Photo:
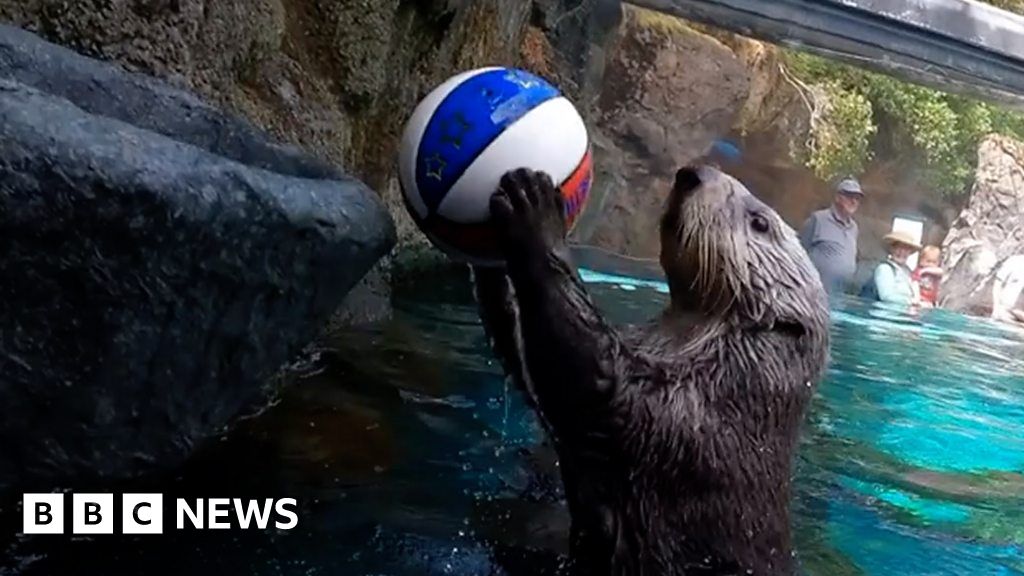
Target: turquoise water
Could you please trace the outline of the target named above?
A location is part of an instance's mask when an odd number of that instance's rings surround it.
[[[531,412],[505,381],[486,344],[469,291],[468,273],[429,275],[396,290],[394,318],[385,323],[337,335],[295,368],[295,382],[279,403],[197,457],[180,476],[150,487],[170,495],[297,497],[300,503],[300,525],[291,532],[169,533],[157,539],[118,537],[78,541],[30,539],[5,543],[10,562],[0,564],[0,574],[315,574],[378,576],[555,574],[564,551],[567,526],[554,459]],[[803,573],[809,576],[1024,575],[1024,336],[1018,331],[940,311],[912,315],[851,300],[835,302],[833,362],[812,407],[796,467],[795,536]],[[667,299],[664,285],[583,272],[595,298],[613,322],[631,321],[657,314]],[[17,520],[0,512],[8,525]]]
[[[832,363],[826,379],[821,385],[805,436],[797,470],[796,524],[807,574],[905,574],[909,575],[1024,574],[1024,331],[939,310],[911,312],[852,299],[834,301]],[[667,293],[667,286],[658,282],[634,282],[621,277],[585,271],[581,275],[589,282],[602,284],[613,302],[619,290],[633,298]]]

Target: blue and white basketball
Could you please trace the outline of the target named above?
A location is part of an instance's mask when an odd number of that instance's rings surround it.
[[[576,108],[559,90],[540,77],[516,68],[488,67],[457,74],[434,89],[417,105],[405,127],[399,154],[399,178],[406,206],[421,231],[439,248],[455,260],[484,265],[500,264],[495,232],[491,226],[489,202],[505,172],[523,167],[548,173],[564,193],[567,223],[570,230],[584,207],[593,177],[591,150],[587,128]]]

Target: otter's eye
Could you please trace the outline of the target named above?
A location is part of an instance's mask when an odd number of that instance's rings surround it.
[[[768,232],[770,227],[769,220],[760,214],[752,214],[750,224],[752,229],[757,232],[763,234]]]

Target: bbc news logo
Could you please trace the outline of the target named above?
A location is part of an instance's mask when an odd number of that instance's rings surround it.
[[[174,526],[178,531],[189,527],[196,529],[266,529],[270,527],[289,531],[297,526],[296,500],[292,498],[252,500],[233,498],[186,499],[178,497],[174,502]],[[71,493],[70,526],[72,534],[115,534],[115,519],[119,516],[120,534],[162,534],[164,530],[163,494],[155,493],[121,495],[120,515],[115,512],[115,495],[107,493]],[[60,493],[25,493],[23,497],[23,534],[65,534],[66,524],[65,495]]]

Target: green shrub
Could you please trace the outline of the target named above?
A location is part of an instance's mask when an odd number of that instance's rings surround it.
[[[859,173],[872,155],[871,138],[876,130],[871,102],[863,95],[857,92],[844,89],[838,82],[828,81],[818,87],[817,104],[820,108],[815,114],[806,152],[803,159],[806,166],[822,179],[830,179],[837,175]]]
[[[785,50],[784,62],[788,70],[813,97],[816,110],[808,143],[801,160],[820,177],[826,179],[857,172],[875,156],[904,160],[917,167],[923,182],[937,192],[954,199],[968,192],[974,175],[978,143],[988,134],[998,133],[1024,140],[1024,115],[976,100],[942,92],[805,53]],[[1024,0],[1002,0],[989,3],[1024,13]]]

